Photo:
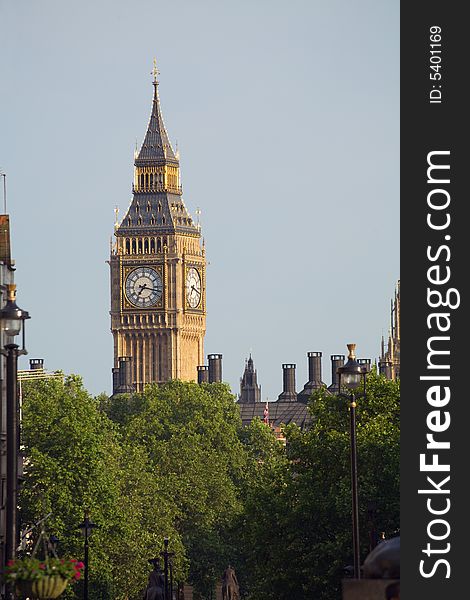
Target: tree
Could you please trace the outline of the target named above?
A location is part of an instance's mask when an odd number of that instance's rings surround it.
[[[245,508],[243,537],[248,557],[247,576],[248,597],[260,600],[306,599],[331,600],[340,598],[340,583],[344,573],[344,567],[352,563],[349,414],[345,401],[320,389],[313,397],[310,405],[313,422],[309,431],[302,431],[294,425],[286,427],[287,447],[287,467],[280,462],[259,485],[252,481]],[[368,376],[366,400],[358,402],[357,429],[361,554],[363,560],[369,549],[367,506],[372,499],[377,506],[377,526],[389,536],[399,528],[399,384],[372,373]]]
[[[125,440],[129,446],[139,447],[148,455],[149,466],[156,488],[156,496],[163,505],[172,507],[174,514],[174,527],[184,546],[185,562],[181,552],[177,553],[174,573],[180,578],[187,576],[201,594],[209,594],[225,568],[230,542],[227,537],[233,518],[242,510],[236,481],[241,478],[245,462],[244,450],[237,434],[241,424],[238,409],[229,388],[223,384],[200,384],[172,381],[161,386],[151,385],[142,393],[116,400],[107,409],[109,415],[119,423]]]
[[[290,466],[283,444],[277,439],[270,427],[257,418],[240,432],[240,437],[245,449],[246,457],[246,466],[242,478],[239,482],[240,494],[243,500],[243,512],[239,515],[232,532],[233,543],[235,548],[236,566],[242,594],[249,598],[277,598],[279,590],[273,579],[277,570],[276,563],[279,545],[283,544],[284,529],[283,524],[286,517],[286,496],[290,474]]]
[[[153,480],[147,470],[148,461],[144,449],[125,444],[115,426],[99,408],[99,403],[84,391],[80,377],[70,376],[64,380],[48,380],[29,382],[24,385],[23,404],[22,439],[26,456],[26,473],[21,495],[21,515],[23,523],[33,523],[51,512],[47,522],[48,530],[59,538],[61,554],[82,557],[83,542],[77,527],[82,520],[85,508],[89,509],[91,518],[98,526],[90,541],[90,598],[114,600],[137,597],[147,577],[148,569],[147,559],[155,554],[159,531],[170,531],[174,516],[170,507],[155,502],[156,492]]]

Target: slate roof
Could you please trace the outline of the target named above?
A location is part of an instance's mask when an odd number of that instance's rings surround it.
[[[158,90],[158,81],[153,81],[154,91],[152,109],[146,135],[143,142],[138,155],[135,161],[136,166],[144,166],[154,164],[156,162],[172,162],[179,163],[172,148],[164,123],[161,111]]]
[[[120,235],[128,235],[151,234],[154,230],[157,234],[180,232],[195,235],[200,235],[199,229],[188,212],[181,195],[166,192],[135,193],[125,216],[122,220],[117,232]]]
[[[194,223],[186,208],[181,193],[154,191],[134,191],[132,200],[126,213],[115,233],[118,236],[149,235],[171,234],[176,232],[200,237],[200,230],[198,225]],[[161,112],[158,91],[158,81],[153,81],[154,93],[151,114],[144,140],[139,153],[134,163],[136,167],[170,165],[179,166],[179,162],[171,146]]]
[[[269,424],[276,428],[282,424],[286,424],[294,423],[303,429],[308,428],[311,423],[311,417],[307,405],[301,402],[294,402],[290,401],[286,402],[278,401],[273,402],[268,402],[269,417]],[[241,417],[243,426],[247,426],[255,417],[259,417],[262,421],[264,416],[264,411],[266,404],[263,402],[255,402],[251,403],[239,403]]]

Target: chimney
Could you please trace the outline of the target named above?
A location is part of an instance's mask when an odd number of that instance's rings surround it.
[[[364,369],[366,373],[370,372],[371,368],[371,359],[365,358],[359,358],[361,359],[357,359],[358,364],[360,364]]]
[[[135,391],[135,387],[132,382],[132,358],[128,356],[123,357],[119,357],[119,383],[120,393],[130,393]]]
[[[209,383],[217,383],[222,382],[222,354],[209,354],[208,357],[208,363]]]
[[[316,382],[321,383],[321,375],[322,377],[321,371],[322,369],[321,364],[322,352],[307,352],[308,362],[309,382]]]
[[[209,367],[206,365],[201,365],[197,366],[197,380],[198,384],[207,383],[209,382]]]
[[[392,378],[392,363],[389,361],[384,360],[379,362],[379,370],[380,374],[383,374],[387,379],[391,380]]]
[[[322,352],[307,352],[308,362],[308,380],[303,389],[298,395],[297,399],[301,402],[307,403],[313,391],[324,386],[324,385],[321,379],[322,375],[322,368],[321,364],[322,356]]]
[[[283,391],[278,397],[278,401],[288,401],[288,402],[297,400],[297,395],[295,389],[296,386],[295,381],[295,374],[296,364],[282,364],[283,374]]]
[[[30,370],[43,370],[44,368],[44,359],[30,359],[29,362],[30,366]]]
[[[113,369],[112,367],[112,383],[113,395],[114,395],[120,392],[118,392],[120,380],[119,377],[119,369],[118,367],[114,367]]]
[[[333,393],[339,392],[337,383],[338,383],[337,369],[344,365],[345,355],[331,355],[332,378],[332,383],[327,389]]]

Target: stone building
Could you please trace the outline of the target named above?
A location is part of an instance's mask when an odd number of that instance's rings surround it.
[[[254,368],[254,363],[250,352],[250,357],[246,360],[245,369],[242,377],[240,380],[240,393],[237,401],[244,404],[246,403],[261,402],[261,386],[258,385],[257,380],[257,372]]]
[[[5,356],[0,353],[0,503],[0,564],[4,565],[5,524],[6,480],[6,387]],[[0,310],[4,307],[7,300],[7,285],[14,283],[14,273],[15,269],[14,262],[11,257],[10,224],[9,219],[9,215],[4,214],[0,216]],[[7,342],[4,335],[3,328],[0,326],[0,346],[2,349]]]
[[[114,343],[113,394],[142,390],[146,384],[177,379],[189,381],[197,379],[197,366],[203,362],[206,321],[206,261],[200,226],[191,217],[183,200],[178,152],[174,151],[165,127],[160,106],[158,72],[154,66],[152,108],[146,134],[140,150],[135,154],[133,192],[129,208],[120,222],[116,222],[109,263],[111,280],[111,327]]]
[[[282,436],[281,426],[294,423],[303,429],[308,428],[311,422],[311,418],[308,406],[309,399],[314,391],[323,388],[330,394],[338,393],[337,376],[337,369],[344,365],[345,355],[331,355],[330,359],[331,369],[331,382],[329,386],[323,381],[322,370],[322,352],[308,352],[308,379],[300,392],[296,392],[296,364],[282,364],[282,374],[283,388],[276,401],[262,401],[260,395],[256,396],[252,391],[253,385],[249,383],[247,387],[246,382],[252,382],[252,373],[256,373],[251,355],[246,364],[244,374],[241,380],[241,390],[238,400],[242,422],[245,427],[257,416],[269,425],[280,439]],[[370,371],[371,359],[357,359],[366,371]]]
[[[387,347],[385,350],[384,338],[382,335],[381,346],[381,355],[379,359],[379,372],[385,375],[388,379],[395,380],[400,379],[400,280],[397,284],[394,297],[391,302],[390,325]]]
[[[256,373],[251,355],[246,364],[244,374],[241,381],[241,390],[238,401],[243,425],[248,425],[255,417],[259,417],[272,427],[280,435],[281,425],[286,425],[290,423],[295,423],[302,428],[308,427],[310,420],[310,416],[307,403],[310,396],[315,389],[326,387],[322,380],[321,352],[309,352],[307,355],[308,359],[309,375],[308,380],[300,392],[296,393],[296,365],[291,363],[282,365],[282,374],[283,388],[276,401],[261,401],[261,394],[252,393],[253,385],[249,383],[247,388],[246,382],[253,381],[252,373]]]

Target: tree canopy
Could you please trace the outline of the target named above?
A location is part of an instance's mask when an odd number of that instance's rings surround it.
[[[25,478],[20,497],[22,524],[34,523],[50,512],[46,527],[60,539],[59,553],[82,558],[83,541],[78,530],[85,508],[98,526],[90,542],[90,599],[134,600],[141,597],[151,567],[147,561],[162,552],[164,536],[169,538],[174,557],[174,580],[191,582],[200,598],[209,598],[227,563],[236,567],[243,597],[249,600],[338,599],[344,567],[352,562],[349,419],[347,402],[320,389],[311,399],[312,425],[306,432],[293,425],[285,428],[286,448],[259,418],[243,429],[235,399],[225,384],[199,384],[177,381],[147,387],[142,394],[92,398],[85,390],[79,377],[71,376],[63,380],[43,380],[24,384],[22,438],[26,457]],[[399,527],[399,385],[373,373],[368,376],[367,397],[357,404],[357,431],[361,552],[362,561],[368,553],[372,526],[370,506],[374,506],[376,528],[389,538]],[[81,597],[79,586],[68,597]]]

